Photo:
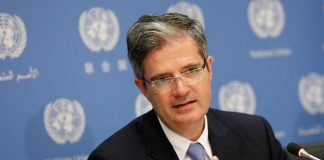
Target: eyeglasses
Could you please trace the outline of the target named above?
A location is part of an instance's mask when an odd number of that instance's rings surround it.
[[[176,77],[163,77],[156,80],[151,81],[151,82],[144,79],[143,80],[146,84],[150,85],[151,88],[154,93],[163,93],[171,90],[175,88],[174,82],[178,80],[182,80],[184,82],[188,84],[194,84],[200,81],[202,78],[201,74],[202,72],[206,67],[206,63],[204,63],[202,67],[195,68],[191,68],[182,73],[181,74],[180,76]]]

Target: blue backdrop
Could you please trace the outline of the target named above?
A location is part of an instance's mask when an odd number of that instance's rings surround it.
[[[0,0],[0,122],[0,154],[3,159],[44,159],[49,160],[86,159],[91,150],[106,138],[136,117],[152,108],[133,83],[133,74],[128,60],[125,40],[127,29],[144,13],[162,13],[174,11],[186,14],[200,21],[204,26],[208,41],[209,51],[214,59],[213,67],[214,71],[212,88],[213,96],[211,107],[225,110],[229,110],[264,116],[271,124],[277,137],[284,147],[290,140],[300,143],[324,141],[324,0],[251,0],[231,1],[225,0],[211,1],[203,0],[173,1],[169,0],[159,1],[140,0],[136,1],[128,0],[121,1],[103,0],[78,0],[70,1],[58,0],[54,1],[44,0]]]

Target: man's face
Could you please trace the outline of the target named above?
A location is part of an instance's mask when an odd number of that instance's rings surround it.
[[[201,79],[197,82],[193,84],[188,84],[184,78],[174,81],[173,87],[170,91],[159,93],[154,92],[148,83],[145,88],[142,80],[135,79],[135,82],[142,92],[152,104],[154,109],[163,122],[171,129],[196,122],[200,122],[204,120],[204,116],[208,110],[210,104],[211,94],[211,83],[212,71],[211,64],[212,62],[211,57],[208,57],[207,62],[208,69],[206,68],[200,73]],[[202,67],[204,63],[203,59],[199,54],[197,45],[191,38],[187,37],[183,38],[177,38],[169,39],[167,43],[161,48],[151,51],[143,63],[144,71],[144,78],[149,81],[151,81],[163,77],[179,77],[183,73],[193,68],[197,68]]]

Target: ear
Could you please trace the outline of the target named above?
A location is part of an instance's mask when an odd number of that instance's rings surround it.
[[[146,97],[148,96],[147,89],[144,85],[143,80],[139,79],[140,78],[135,78],[134,81],[136,85],[140,90],[142,94]]]
[[[212,80],[212,66],[213,58],[210,56],[208,56],[207,60],[208,72],[210,80]]]

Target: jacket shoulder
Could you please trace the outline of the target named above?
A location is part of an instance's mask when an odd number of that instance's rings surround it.
[[[148,119],[151,115],[145,114],[135,119],[115,133],[102,142],[90,155],[88,159],[90,160],[94,160],[101,159],[99,160],[112,159],[129,159],[129,157],[143,157],[145,154],[145,149],[146,151],[143,135],[143,128],[144,119]]]
[[[216,119],[230,128],[237,128],[235,127],[243,128],[247,128],[247,129],[251,127],[260,127],[260,125],[264,127],[264,123],[269,123],[262,117],[257,115],[253,115],[242,113],[235,112],[223,111],[215,109],[210,109],[210,110],[207,115],[209,117],[214,120]]]

